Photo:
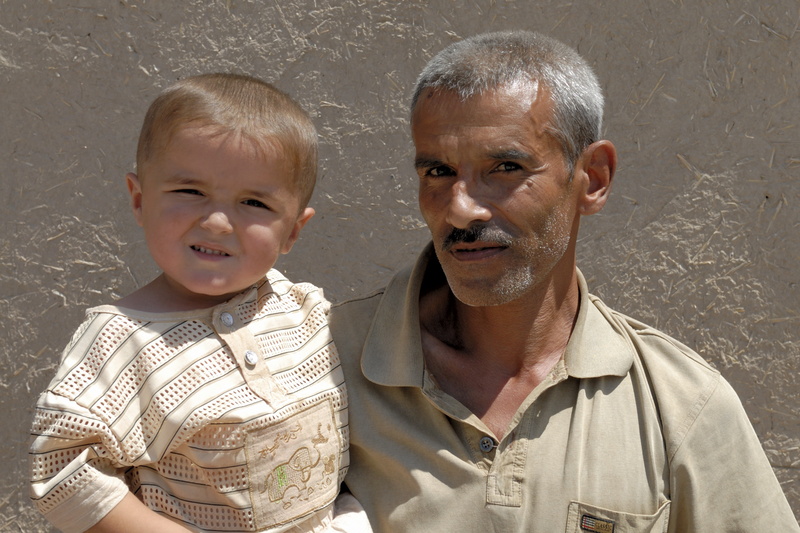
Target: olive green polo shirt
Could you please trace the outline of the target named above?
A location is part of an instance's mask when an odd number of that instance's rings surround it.
[[[563,359],[520,406],[505,437],[499,442],[482,421],[451,396],[439,390],[426,370],[421,348],[418,307],[420,287],[426,268],[440,268],[429,246],[414,267],[395,276],[384,291],[333,307],[331,327],[343,364],[350,401],[349,423],[351,464],[345,482],[367,511],[376,532],[611,532],[640,532],[800,531],[795,519],[736,394],[722,376],[688,348],[655,330],[609,309],[589,292],[579,272],[580,310]]]

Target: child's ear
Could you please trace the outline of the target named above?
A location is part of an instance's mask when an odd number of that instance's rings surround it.
[[[136,174],[132,173],[128,173],[126,176],[126,181],[131,200],[131,204],[134,216],[138,224],[142,227],[142,192],[140,180]]]
[[[315,212],[314,208],[306,207],[298,216],[291,232],[281,250],[282,255],[289,253],[299,236],[301,230],[305,225],[313,216]]]

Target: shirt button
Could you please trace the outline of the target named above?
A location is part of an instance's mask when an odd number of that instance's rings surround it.
[[[492,449],[496,447],[494,440],[491,437],[485,436],[480,439],[479,444],[480,449],[485,453],[489,453]]]
[[[258,361],[258,357],[256,353],[252,351],[248,350],[246,350],[244,356],[245,360],[247,364],[251,365],[255,365]]]
[[[223,324],[224,325],[228,327],[232,326],[234,324],[234,320],[233,316],[229,313],[228,312],[224,312],[220,314],[220,319]]]

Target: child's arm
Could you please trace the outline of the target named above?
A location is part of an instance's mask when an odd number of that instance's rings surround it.
[[[67,398],[47,391],[39,398],[32,427],[31,460],[31,496],[47,519],[62,531],[86,531],[89,524],[95,524],[87,531],[110,532],[185,532],[189,530],[150,509],[131,493],[125,482],[123,472],[130,463],[129,457],[123,455],[119,449],[110,449],[105,443],[116,443],[114,434],[99,418],[86,408]]]
[[[157,513],[146,506],[130,492],[104,517],[86,532],[89,533],[150,533],[154,532],[165,533],[185,533],[189,530]]]

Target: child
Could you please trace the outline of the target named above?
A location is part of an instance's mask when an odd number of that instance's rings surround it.
[[[334,500],[348,465],[347,402],[343,376],[326,321],[329,306],[318,288],[306,283],[293,284],[272,268],[281,253],[287,254],[315,210],[307,206],[316,180],[317,136],[311,120],[293,100],[270,85],[244,75],[212,74],[188,78],[170,87],[153,102],[145,118],[137,150],[137,174],[126,175],[133,211],[153,257],[163,272],[152,282],[113,304],[92,308],[63,354],[58,373],[37,403],[31,448],[32,497],[42,514],[63,531],[340,531],[370,531],[364,513],[350,495],[342,496],[342,508],[356,511],[333,514]]]

